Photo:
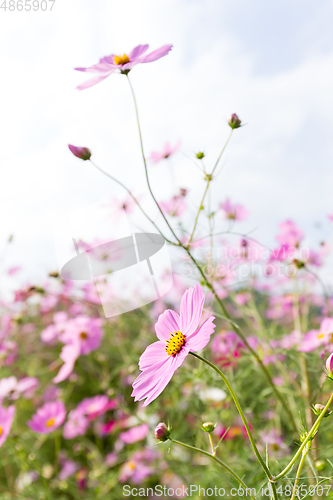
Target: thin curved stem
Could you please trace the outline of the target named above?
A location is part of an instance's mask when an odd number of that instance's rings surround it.
[[[135,109],[138,128],[140,143],[141,151],[144,164],[145,174],[148,188],[151,195],[163,218],[170,230],[174,237],[177,239],[178,243],[181,243],[175,232],[173,230],[170,224],[165,216],[154,195],[152,191],[149,179],[148,172],[147,164],[144,151],[143,144],[141,129],[139,118],[138,109],[135,94],[130,80],[127,73],[127,78],[131,91],[134,103]]]
[[[126,190],[133,200],[137,205],[143,214],[149,221],[157,230],[169,244],[175,245],[179,245],[167,239],[162,233],[158,227],[154,222],[148,215],[141,206],[140,204],[136,198],[128,188],[120,181],[105,171],[96,164],[90,159],[91,164],[97,169],[109,178]]]
[[[256,456],[268,479],[270,480],[272,476],[271,472],[262,458],[258,450],[246,418],[236,395],[228,380],[221,370],[208,360],[193,352],[190,352],[190,354],[202,361],[209,366],[215,370],[220,376],[226,385],[241,417],[246,430],[253,449]],[[274,493],[274,487],[273,490]]]
[[[233,130],[232,128],[225,144],[224,145],[218,158],[215,164],[211,173],[211,177],[213,175],[222,156],[229,142],[233,132]]]
[[[221,466],[234,477],[245,490],[246,492],[251,490],[235,472],[226,464],[218,458],[207,452],[198,448],[192,446],[170,438],[170,441],[174,443],[184,447],[200,453],[211,458]],[[249,495],[252,500],[256,499],[251,495]]]

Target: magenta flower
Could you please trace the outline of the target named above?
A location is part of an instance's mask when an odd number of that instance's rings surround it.
[[[171,146],[169,142],[165,143],[163,150],[159,152],[153,151],[151,154],[150,159],[153,163],[157,163],[163,159],[166,159],[176,152],[179,148],[181,143],[179,140],[175,146]]]
[[[180,307],[180,315],[169,309],[160,315],[155,327],[156,334],[159,340],[148,347],[141,356],[139,362],[139,367],[142,372],[134,382],[132,396],[138,401],[146,399],[142,406],[146,406],[158,397],[167,385],[175,372],[182,364],[189,353],[201,350],[206,346],[215,328],[214,317],[210,317],[198,328],[205,299],[201,285],[197,284],[195,288],[188,289],[182,297]]]
[[[64,422],[66,415],[66,410],[63,402],[59,401],[45,403],[42,407],[37,410],[36,414],[34,414],[32,418],[27,424],[33,431],[44,434],[48,434],[56,429]]]
[[[220,207],[223,212],[226,219],[234,220],[238,220],[239,221],[243,220],[248,216],[248,212],[242,205],[238,204],[232,204],[229,198],[227,198],[225,202],[220,204]]]
[[[121,74],[126,74],[136,65],[142,63],[148,63],[153,62],[168,54],[172,47],[172,45],[165,45],[147,55],[144,55],[150,45],[139,45],[132,50],[129,54],[117,55],[112,54],[100,59],[98,64],[85,68],[84,67],[76,68],[74,70],[92,73],[99,73],[99,75],[85,82],[77,87],[77,89],[82,90],[90,87],[105,79],[115,71],[119,69]]]
[[[15,413],[15,406],[12,405],[7,408],[4,407],[0,405],[0,448],[6,440],[8,436],[11,429]]]
[[[124,432],[120,433],[119,438],[126,444],[132,444],[139,441],[143,440],[148,434],[149,433],[149,429],[148,425],[144,423],[138,426],[133,427]]]

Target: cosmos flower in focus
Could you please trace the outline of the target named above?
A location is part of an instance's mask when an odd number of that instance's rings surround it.
[[[126,74],[136,65],[142,63],[148,63],[153,62],[168,54],[172,47],[172,45],[165,45],[147,55],[144,55],[150,45],[139,45],[132,50],[129,54],[117,55],[112,54],[100,59],[98,64],[88,67],[79,67],[74,70],[92,73],[97,73],[99,75],[85,82],[77,87],[78,90],[82,90],[90,87],[100,82],[119,69],[121,74]]]
[[[148,347],[141,356],[139,362],[139,367],[142,372],[134,382],[132,396],[138,401],[146,399],[142,406],[146,406],[158,397],[167,385],[175,372],[182,364],[189,353],[201,350],[206,346],[215,328],[214,317],[209,317],[198,329],[205,299],[201,285],[197,284],[195,288],[188,289],[182,297],[180,307],[180,315],[169,309],[160,315],[155,327],[156,334],[159,340]]]
[[[153,163],[157,163],[162,160],[168,158],[178,150],[180,146],[181,142],[179,140],[178,142],[175,146],[171,146],[169,142],[165,143],[163,150],[159,152],[153,151],[151,154],[150,159]]]
[[[66,415],[66,410],[64,404],[60,401],[45,403],[43,407],[39,408],[32,418],[27,424],[32,430],[38,433],[44,434],[48,434],[56,429],[64,422]]]

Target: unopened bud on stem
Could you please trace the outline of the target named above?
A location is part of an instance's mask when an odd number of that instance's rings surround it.
[[[84,147],[77,147],[70,144],[68,146],[73,155],[80,159],[85,160],[89,160],[91,156],[91,152],[88,148]]]
[[[216,426],[216,423],[208,422],[206,422],[201,425],[202,429],[206,432],[213,432]]]
[[[163,423],[159,423],[155,429],[154,434],[156,439],[162,442],[166,441],[169,439],[170,435],[170,430],[166,425],[166,424],[162,422]]]
[[[230,117],[228,122],[229,126],[233,129],[239,128],[241,125],[241,121],[236,113],[233,113]]]

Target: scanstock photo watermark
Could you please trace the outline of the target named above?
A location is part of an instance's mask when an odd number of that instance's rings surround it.
[[[236,487],[228,489],[216,486],[208,487],[203,487],[199,485],[182,485],[174,488],[163,485],[156,485],[152,487],[145,488],[141,487],[133,487],[129,485],[123,485],[123,496],[128,497],[155,498],[159,497],[164,498],[173,498],[200,497],[204,498],[211,497],[230,497],[234,498],[247,497],[256,497],[260,498],[265,497],[271,498],[271,488],[268,486],[263,486],[261,489],[251,488]],[[276,491],[278,495],[285,496],[289,496],[293,493],[298,496],[320,497],[329,495],[332,485],[323,485],[319,484],[315,486],[308,486],[302,484],[294,487],[294,492],[291,485],[280,486]]]
[[[236,277],[240,280],[247,279],[254,276],[261,278],[274,276],[277,277],[294,277],[298,269],[303,268],[309,263],[311,263],[311,254],[310,249],[306,247],[298,248],[294,247],[282,248],[278,252],[258,244],[253,246],[245,238],[239,245],[231,246],[218,245],[213,249],[207,246],[203,246],[193,249],[192,253],[197,262],[202,262],[201,268],[208,278],[220,279]],[[189,260],[184,260],[181,265],[181,272],[182,276],[197,277],[201,276],[199,270],[193,266]]]

